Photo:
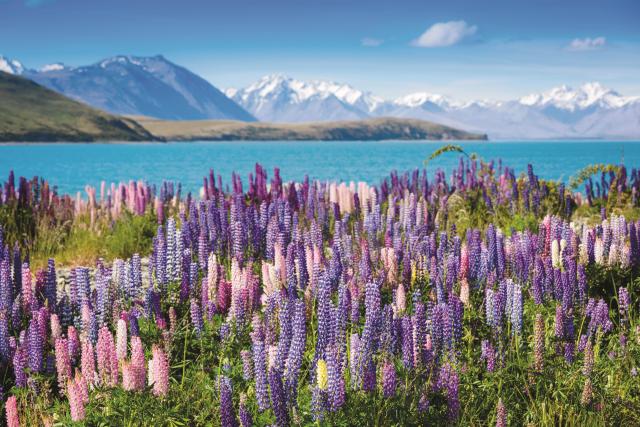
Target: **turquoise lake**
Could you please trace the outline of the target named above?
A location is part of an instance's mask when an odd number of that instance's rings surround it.
[[[101,181],[116,182],[141,179],[150,183],[160,183],[164,180],[181,182],[185,191],[197,191],[210,168],[222,175],[224,183],[230,183],[232,171],[239,173],[245,180],[258,161],[272,174],[273,167],[279,167],[284,180],[302,180],[306,174],[313,179],[377,183],[393,170],[402,172],[423,167],[423,162],[433,151],[450,142],[432,141],[408,141],[360,142],[356,141],[262,142],[233,141],[228,142],[130,143],[116,144],[96,143],[30,144],[14,144],[0,145],[0,182],[4,182],[11,168],[19,176],[32,177],[36,175],[45,178],[62,193],[73,193],[83,191],[86,184],[97,186]],[[525,171],[528,163],[534,165],[534,172],[544,178],[566,181],[581,168],[592,163],[624,163],[629,168],[640,167],[640,141],[475,141],[471,142],[456,142],[469,153],[476,153],[485,159],[502,159],[502,163],[516,169],[516,173]],[[430,163],[427,170],[432,173],[439,167],[448,172],[457,165],[459,154],[447,153]]]

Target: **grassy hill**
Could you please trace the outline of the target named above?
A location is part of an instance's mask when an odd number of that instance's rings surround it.
[[[150,140],[154,137],[145,129],[131,119],[115,116],[89,107],[43,87],[27,79],[0,72],[0,141],[87,141],[106,140],[113,141]]]
[[[331,140],[413,140],[431,139],[435,140],[458,139],[462,140],[475,139],[487,139],[486,135],[471,133],[426,121],[411,119],[382,118],[352,121],[324,122],[294,124],[266,123],[250,123],[235,121],[217,121],[209,120],[187,121],[166,121],[140,117],[136,117],[136,121],[157,137],[167,140]]]

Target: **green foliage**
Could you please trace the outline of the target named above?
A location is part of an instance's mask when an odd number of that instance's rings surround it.
[[[569,188],[574,191],[578,189],[582,183],[583,183],[587,180],[593,175],[597,173],[601,173],[616,172],[620,169],[618,166],[610,164],[594,164],[585,167],[579,171],[576,175],[570,178],[569,184]]]
[[[425,166],[428,165],[429,162],[446,153],[453,152],[461,153],[468,157],[468,154],[463,150],[461,146],[457,145],[449,144],[439,148],[432,153],[424,162]]]

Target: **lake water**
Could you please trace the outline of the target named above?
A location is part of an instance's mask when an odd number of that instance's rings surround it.
[[[31,177],[36,175],[47,178],[62,194],[83,191],[85,184],[99,185],[100,181],[115,182],[141,179],[151,183],[160,183],[164,180],[179,181],[187,191],[197,190],[211,167],[224,181],[229,184],[232,171],[240,173],[244,181],[257,162],[261,163],[272,176],[273,167],[279,167],[284,180],[302,180],[305,175],[322,180],[365,181],[376,184],[392,170],[404,171],[422,167],[423,161],[435,150],[449,142],[437,141],[395,141],[373,142],[332,141],[290,142],[234,142],[131,143],[119,144],[94,143],[78,144],[18,144],[0,145],[0,183],[4,182],[11,168],[19,176]],[[517,173],[525,171],[528,163],[533,164],[535,173],[544,178],[568,180],[575,172],[592,163],[619,163],[623,160],[628,167],[640,167],[640,141],[475,141],[458,143],[469,153],[475,152],[485,159],[502,159],[503,163],[515,169]],[[430,163],[428,169],[432,172],[439,168],[449,172],[457,165],[459,154],[447,153]]]

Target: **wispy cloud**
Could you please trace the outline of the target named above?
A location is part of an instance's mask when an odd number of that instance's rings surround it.
[[[456,21],[443,22],[434,24],[430,27],[421,35],[410,43],[414,46],[431,48],[436,47],[445,47],[457,44],[473,36],[477,31],[477,26],[467,24],[464,20]]]
[[[606,37],[598,37],[592,38],[586,37],[588,38],[577,38],[573,39],[569,45],[567,46],[567,50],[574,51],[586,51],[600,49],[606,45]]]
[[[385,40],[374,38],[369,37],[365,37],[361,39],[361,45],[367,47],[377,47],[381,45],[384,41]]]

